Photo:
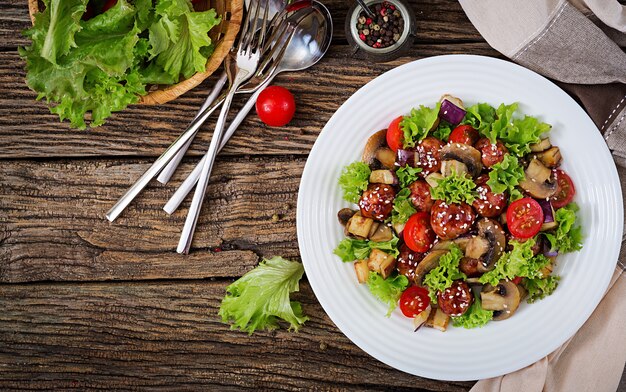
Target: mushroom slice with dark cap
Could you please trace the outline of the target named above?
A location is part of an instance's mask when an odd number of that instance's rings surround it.
[[[463,163],[467,169],[468,172],[473,178],[479,175],[483,167],[480,152],[472,146],[460,143],[451,143],[446,145],[441,149],[440,154],[441,160],[444,161],[454,160]]]
[[[393,169],[395,162],[395,155],[392,150],[387,147],[386,136],[387,130],[383,129],[373,134],[368,140],[362,155],[362,161],[374,168],[379,168],[381,165],[389,169]]]
[[[415,283],[419,286],[423,285],[423,280],[427,273],[439,265],[439,259],[450,251],[446,250],[432,250],[429,254],[425,256],[423,260],[419,263],[415,270]]]
[[[539,159],[532,159],[525,171],[525,176],[524,180],[520,182],[519,186],[532,196],[538,199],[546,199],[554,195],[557,189],[557,183],[551,170],[544,165]]]
[[[466,247],[465,253],[466,257],[481,260],[477,267],[479,272],[483,273],[493,269],[496,263],[504,251],[506,246],[506,237],[503,229],[497,221],[487,218],[483,218],[475,224],[478,230],[478,236],[471,238]]]
[[[495,311],[493,321],[498,321],[506,319],[512,316],[518,308],[521,301],[523,292],[512,281],[500,281],[498,285],[494,287],[488,284],[484,286],[481,292],[482,309]]]

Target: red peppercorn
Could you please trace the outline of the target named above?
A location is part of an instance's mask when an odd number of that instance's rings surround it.
[[[365,41],[366,40],[366,36],[362,33],[361,34],[360,32],[359,37],[362,41]]]
[[[372,19],[371,18],[367,18],[366,21],[367,22],[364,24],[369,25],[372,23]]]
[[[390,5],[389,7],[392,11],[396,9],[396,8],[394,5]]]

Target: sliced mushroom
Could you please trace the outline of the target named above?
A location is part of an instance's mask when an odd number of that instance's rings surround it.
[[[509,281],[502,281],[495,287],[488,284],[484,286],[481,292],[481,305],[483,309],[495,311],[493,320],[497,321],[506,319],[512,316],[519,306],[521,299],[521,293],[517,285]]]
[[[369,240],[376,242],[381,242],[390,241],[393,237],[392,229],[384,223],[380,223],[376,229],[373,233],[370,230]]]
[[[390,170],[375,170],[370,173],[369,182],[372,183],[378,183],[392,185],[397,185],[398,179],[394,172]]]
[[[344,208],[339,211],[337,215],[339,221],[341,225],[346,226],[351,217],[357,212],[349,208]]]
[[[461,250],[465,252],[467,246],[471,238],[469,237],[460,237],[453,240],[445,240],[437,242],[433,245],[432,250],[450,250],[451,246],[454,244],[458,245]]]
[[[371,238],[375,233],[378,228],[381,224],[381,223],[375,221],[372,225],[367,236],[367,238],[371,239]]]
[[[369,275],[369,273],[368,260],[364,259],[362,260],[357,260],[354,264],[355,271],[357,276],[358,282],[362,284],[367,282]]]
[[[420,286],[423,284],[423,280],[427,273],[439,265],[439,259],[450,251],[446,250],[432,250],[429,254],[425,256],[423,260],[417,265],[415,272],[415,283]]]
[[[362,161],[366,163],[371,166],[376,166],[378,162],[377,155],[377,151],[381,148],[387,148],[386,139],[386,134],[387,130],[383,129],[373,134],[368,140],[364,149],[362,157]]]
[[[379,249],[373,249],[370,254],[368,261],[368,267],[371,271],[378,272],[385,280],[395,268],[396,264],[396,259],[392,255],[388,254],[383,251]]]
[[[374,220],[369,218],[363,217],[358,211],[350,218],[346,226],[346,231],[350,234],[362,239],[368,238],[371,228],[374,223]]]
[[[545,166],[552,169],[557,168],[562,163],[562,158],[559,147],[554,146],[545,151],[532,155],[541,162]]]
[[[493,269],[497,261],[501,256],[505,249],[506,245],[506,236],[500,224],[493,220],[488,218],[484,218],[477,223],[478,232],[478,236],[484,238],[488,243],[488,250],[480,256],[481,263],[478,266],[479,271],[483,273]]]
[[[441,162],[441,172],[445,178],[454,174],[460,175],[464,175],[468,172],[468,168],[464,163],[454,160],[446,160]]]
[[[557,189],[557,184],[551,170],[545,166],[537,159],[532,159],[529,164],[525,172],[525,179],[518,185],[532,196],[539,199],[546,199],[554,195]]]
[[[483,167],[482,163],[481,154],[478,150],[471,146],[459,143],[450,143],[443,147],[440,152],[441,161],[451,160],[455,160],[463,163],[466,167],[469,174],[473,177],[475,177],[479,175]]]
[[[545,138],[540,140],[540,142],[533,144],[530,145],[530,148],[531,152],[540,152],[544,151],[548,149],[552,146],[550,141],[549,138]]]
[[[465,252],[465,256],[469,258],[475,259],[479,259],[485,254],[489,251],[490,245],[489,241],[485,237],[479,236],[471,237],[467,244]]]

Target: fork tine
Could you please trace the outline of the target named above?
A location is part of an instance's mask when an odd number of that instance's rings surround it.
[[[244,42],[242,49],[249,53],[252,48],[254,42],[254,38],[257,32],[257,28],[259,16],[261,1],[263,0],[257,0],[254,8],[254,12],[252,12],[252,7],[248,17],[252,19],[252,28],[249,32],[244,38],[242,35]]]
[[[265,7],[265,11],[263,17],[263,21],[260,34],[259,42],[257,47],[262,49],[264,47],[264,43],[267,30],[268,26],[268,21],[270,5],[270,0],[266,0]]]
[[[274,45],[271,52],[266,56],[258,68],[265,74],[270,74],[277,68],[289,45],[295,34],[296,26],[290,25],[283,30],[283,34],[281,34],[280,40],[275,42],[280,42],[280,44]],[[285,34],[288,30],[290,30],[289,34],[284,40],[282,39]],[[273,61],[272,65],[269,69],[265,70],[265,69],[271,61]],[[279,51],[277,55],[275,51]]]
[[[244,23],[240,32],[240,38],[238,46],[238,50],[240,50],[245,47],[244,45],[244,41],[245,41],[248,35],[249,26],[250,24],[251,8],[251,6],[247,11],[246,17],[245,18]],[[251,0],[251,2],[253,1],[255,0]]]

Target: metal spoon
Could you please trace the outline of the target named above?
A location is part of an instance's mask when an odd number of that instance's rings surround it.
[[[376,15],[367,5],[364,0],[357,0],[357,1],[360,6],[367,14],[370,18],[375,18],[376,16]]]
[[[174,173],[193,141],[191,138],[181,149],[161,172],[156,179],[162,184],[166,184]],[[197,117],[211,105],[219,95],[225,85],[227,80],[227,76],[224,70],[215,84],[212,90],[195,116]],[[290,0],[270,0],[268,15],[269,19],[273,19],[275,15],[284,10]],[[250,4],[250,0],[246,0],[245,5],[246,9],[249,9]]]
[[[225,145],[245,117],[255,104],[258,96],[265,86],[269,85],[275,76],[283,72],[301,71],[314,65],[322,58],[330,45],[333,29],[332,21],[330,13],[324,5],[314,0],[310,6],[316,11],[311,13],[300,22],[292,39],[288,46],[282,59],[274,72],[261,87],[251,97],[235,118],[221,139],[220,151]],[[174,212],[193,188],[198,180],[203,165],[206,158],[206,155],[197,165],[164,206],[164,210],[170,215]]]

